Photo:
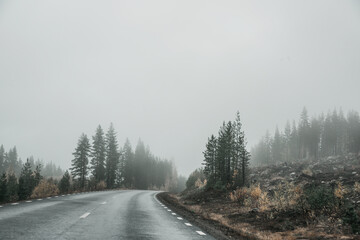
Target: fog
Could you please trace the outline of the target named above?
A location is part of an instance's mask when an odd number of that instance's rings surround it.
[[[298,119],[302,108],[306,105],[310,116],[340,107],[345,111],[352,109],[359,111],[360,67],[360,1],[354,1],[180,1],[84,1],[0,1],[0,143],[7,149],[16,145],[22,159],[29,156],[55,162],[64,168],[70,167],[73,152],[79,137],[83,132],[91,136],[99,123],[106,131],[112,121],[118,134],[118,139],[121,147],[128,136],[134,147],[140,137],[149,146],[155,155],[174,160],[180,174],[187,175],[196,168],[201,166],[202,154],[208,137],[217,131],[223,120],[232,120],[239,109],[249,148],[257,142],[266,130],[273,132],[277,124],[282,127],[288,119]]]

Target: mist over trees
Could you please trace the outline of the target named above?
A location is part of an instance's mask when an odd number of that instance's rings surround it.
[[[90,144],[87,135],[83,134],[80,137],[76,148],[74,154],[71,171],[76,188],[80,189],[88,189],[92,190],[105,188],[110,189],[116,188],[153,189],[160,189],[170,191],[178,191],[180,185],[185,186],[185,181],[183,177],[178,177],[176,169],[174,165],[171,161],[154,156],[151,152],[149,147],[145,147],[145,145],[140,139],[134,151],[129,140],[127,138],[122,148],[119,146],[115,129],[111,123],[106,135],[99,124],[97,128],[95,134],[92,138],[92,144]],[[65,190],[69,181],[65,174],[61,182]]]
[[[246,141],[245,136],[240,119],[240,113],[237,112],[235,121],[224,122],[220,129],[217,138],[213,135],[209,138],[204,153],[204,163],[203,161],[204,168],[203,172],[207,182],[207,187],[224,188],[234,188],[243,186],[247,183],[248,167],[250,158],[250,154],[246,148]],[[194,178],[202,172],[198,170],[190,176]],[[188,185],[192,185],[191,181],[186,184]]]
[[[281,162],[289,162],[301,159],[311,159],[316,160],[320,158],[337,155],[343,155],[351,153],[358,154],[360,151],[360,120],[359,113],[355,111],[349,111],[346,118],[341,108],[339,111],[335,110],[326,114],[322,114],[317,117],[309,118],[306,108],[304,108],[300,115],[298,125],[294,120],[292,124],[288,121],[283,131],[280,131],[277,127],[272,137],[268,131],[265,135],[252,150],[252,163],[257,164],[271,164]]]
[[[17,149],[16,147],[10,148],[8,152],[6,152],[2,144],[0,147],[0,202],[9,202],[29,199],[33,193],[34,189],[38,186],[41,180],[45,178],[49,181],[56,182],[64,173],[60,167],[51,162],[45,163],[39,159],[35,161],[34,157],[28,157],[24,163],[18,156]]]

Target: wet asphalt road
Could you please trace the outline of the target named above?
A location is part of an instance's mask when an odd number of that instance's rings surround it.
[[[155,197],[157,192],[152,191],[130,190],[116,191],[96,192],[68,195],[39,200],[31,200],[31,202],[20,202],[17,204],[8,204],[0,206],[0,239],[116,239],[182,239],[215,239],[197,227],[192,225],[186,220],[161,204]]]

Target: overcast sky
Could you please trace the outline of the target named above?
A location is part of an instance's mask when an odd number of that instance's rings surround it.
[[[149,145],[155,155],[174,160],[180,173],[187,175],[202,164],[203,152],[208,136],[216,134],[223,120],[234,120],[236,111],[240,111],[249,148],[257,142],[267,129],[273,132],[277,124],[282,128],[288,119],[298,119],[302,108],[306,106],[311,116],[332,109],[342,107],[345,112],[351,109],[360,111],[360,1],[303,0],[295,1],[238,1],[178,1],[62,0],[24,1],[0,0],[0,144],[4,144],[6,150],[16,144],[20,156],[24,159],[30,155],[59,164],[64,168],[70,167],[73,152],[81,132],[92,136],[99,123],[106,131],[113,121],[121,147],[128,136],[134,148],[139,138]]]

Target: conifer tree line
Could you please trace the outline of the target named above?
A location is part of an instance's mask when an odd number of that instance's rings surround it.
[[[161,189],[169,191],[174,191],[177,187],[178,178],[176,169],[173,162],[155,157],[140,139],[134,151],[128,138],[121,149],[118,142],[115,130],[112,123],[106,133],[99,124],[96,130],[90,141],[86,134],[82,134],[79,139],[73,155],[72,166],[70,170],[75,188],[80,190],[85,189],[93,190],[106,188],[109,189],[124,187],[124,188],[145,189]]]
[[[243,186],[247,184],[248,169],[250,157],[250,153],[246,150],[246,141],[245,136],[240,119],[240,113],[237,112],[235,121],[224,122],[220,129],[217,137],[213,135],[209,138],[204,153],[204,159],[203,163],[204,167],[203,171],[207,182],[206,187],[222,188],[234,188]]]
[[[300,116],[298,124],[293,120],[292,126],[288,121],[283,131],[280,131],[277,126],[273,137],[268,131],[265,135],[252,150],[252,163],[257,164],[271,164],[281,162],[289,162],[304,159],[310,159],[314,160],[331,156],[350,154],[348,153],[360,154],[360,120],[359,113],[353,110],[348,112],[346,118],[342,110],[329,112],[326,115],[322,114],[317,117],[309,118],[306,108],[304,108]]]
[[[11,202],[19,200],[25,200],[30,198],[35,188],[38,187],[42,180],[46,177],[47,181],[54,185],[57,185],[57,179],[63,175],[63,170],[51,162],[44,165],[43,161],[37,160],[35,161],[33,157],[27,158],[25,164],[18,156],[16,147],[11,148],[7,153],[2,144],[0,147],[0,202]]]

